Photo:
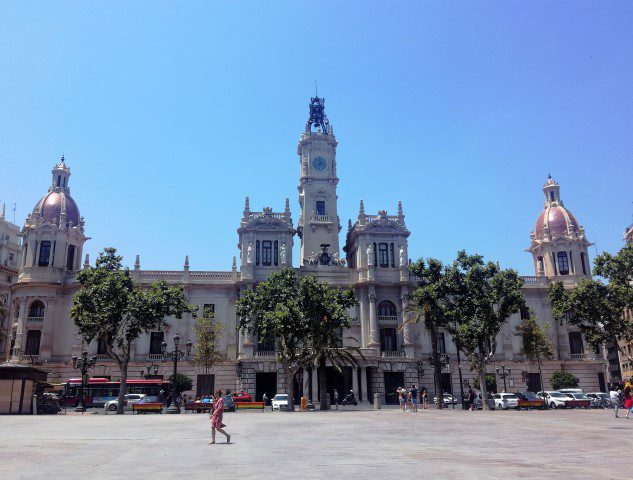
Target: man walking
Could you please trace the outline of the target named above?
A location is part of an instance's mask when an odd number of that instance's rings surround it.
[[[411,407],[414,412],[417,412],[418,400],[419,389],[418,388],[417,389],[415,384],[412,384],[410,389]]]

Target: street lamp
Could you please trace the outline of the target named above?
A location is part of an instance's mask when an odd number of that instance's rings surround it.
[[[171,402],[169,406],[166,410],[166,413],[171,414],[180,414],[180,409],[176,404],[175,400],[176,392],[177,370],[178,360],[182,358],[188,358],[191,352],[192,344],[191,340],[186,342],[186,350],[184,351],[178,349],[180,338],[177,333],[174,338],[174,350],[171,352],[166,352],[167,344],[164,340],[161,344],[161,352],[164,359],[173,358],[174,364],[172,383],[172,389]]]
[[[499,377],[503,378],[504,386],[504,393],[507,393],[507,388],[506,379],[511,373],[511,369],[506,369],[505,365],[502,365],[501,368],[497,367],[496,372]]]
[[[86,411],[84,399],[84,394],[85,384],[87,380],[87,375],[90,368],[94,367],[97,361],[97,357],[95,356],[87,359],[87,351],[85,350],[81,353],[81,358],[79,358],[75,355],[72,356],[72,362],[73,368],[79,369],[81,373],[81,380],[80,397],[79,402],[75,410],[77,412],[82,412],[82,413]]]

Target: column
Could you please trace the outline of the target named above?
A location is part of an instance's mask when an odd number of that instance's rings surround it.
[[[371,347],[378,347],[380,344],[377,319],[376,312],[376,295],[373,287],[370,287],[370,291],[368,296],[369,302],[369,322],[370,332],[368,346]]]
[[[408,291],[407,287],[401,287],[401,313],[403,325],[403,344],[405,352],[406,357],[414,357],[414,347],[412,339],[411,330],[411,326],[405,323],[409,318],[407,309],[408,307]]]
[[[367,370],[365,366],[361,367],[360,366],[361,382],[361,403],[365,404],[366,403],[371,403],[371,399],[368,398],[367,381]]]
[[[302,378],[302,395],[309,399],[309,374],[307,368],[303,367]]]
[[[311,399],[315,405],[315,407],[319,397],[318,392],[318,385],[317,368],[313,367],[311,372],[312,392],[312,397]]]
[[[359,294],[360,300],[359,305],[359,309],[361,333],[361,340],[360,338],[361,347],[367,347],[368,342],[367,321],[368,312],[367,299],[366,293],[362,292]]]
[[[356,367],[352,367],[352,388],[354,392],[355,396],[360,397],[358,379],[358,368]]]

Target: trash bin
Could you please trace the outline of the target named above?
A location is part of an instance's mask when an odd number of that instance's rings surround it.
[[[300,400],[300,410],[303,411],[307,411],[308,401],[307,397],[303,396],[302,396]]]
[[[374,410],[381,409],[381,395],[378,393],[374,393],[373,398],[373,406]]]

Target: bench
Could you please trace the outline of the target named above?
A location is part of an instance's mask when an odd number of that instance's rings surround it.
[[[265,406],[264,402],[235,402],[235,406],[236,410],[264,410]]]
[[[199,402],[197,403],[191,402],[185,404],[185,413],[189,411],[201,413],[199,412],[210,412],[212,408],[213,408],[211,403],[205,403]]]
[[[162,414],[163,404],[159,402],[154,403],[142,403],[144,404],[137,403],[132,405],[132,409],[133,413],[144,413],[151,412],[158,413]]]

